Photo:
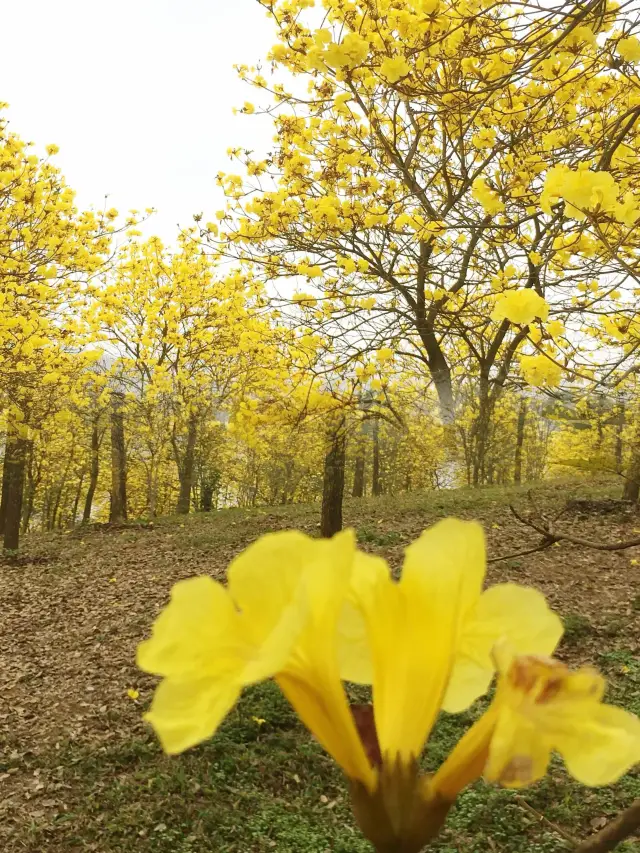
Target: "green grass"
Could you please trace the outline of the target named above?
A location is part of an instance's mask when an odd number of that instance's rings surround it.
[[[55,842],[56,849],[114,851],[135,849],[137,853],[257,853],[276,850],[282,853],[364,853],[370,849],[353,824],[345,785],[338,770],[304,729],[273,682],[250,688],[213,740],[181,756],[170,758],[163,756],[152,735],[94,749],[70,742],[30,763],[28,769],[67,788],[66,809],[41,826],[36,822],[28,829],[29,850],[46,850]],[[566,834],[581,837],[590,832],[592,818],[613,816],[640,793],[640,776],[631,774],[611,788],[588,790],[570,780],[556,761],[546,780],[519,794],[478,783],[460,797],[443,832],[431,848],[442,853],[484,853],[491,848],[506,853],[554,853],[570,846],[551,824],[558,824]],[[620,674],[613,678],[612,700],[640,712],[640,665],[631,650],[603,654],[602,668]],[[442,715],[433,734],[425,757],[426,769],[434,770],[482,709],[481,705],[459,716]]]
[[[4,774],[25,780],[25,791],[40,779],[47,793],[28,805],[8,835],[7,853],[324,853],[368,853],[371,849],[353,823],[345,781],[335,765],[305,730],[273,682],[249,688],[214,739],[178,757],[165,757],[150,730],[117,720],[118,709],[107,708],[104,718],[106,736],[61,740],[56,745],[28,752],[13,746],[0,753],[0,786]],[[432,850],[441,853],[558,853],[571,847],[570,837],[582,839],[640,795],[640,775],[633,771],[612,787],[588,790],[569,779],[559,761],[554,761],[547,778],[528,789],[515,793],[478,782],[461,795]],[[160,574],[162,564],[187,551],[184,567],[189,572],[195,555],[206,572],[222,548],[225,566],[232,553],[266,530],[295,527],[317,533],[318,506],[287,506],[172,517],[156,520],[152,531],[128,529],[117,533],[86,533],[87,545],[74,544],[85,557],[55,562],[67,542],[85,535],[34,540],[34,553],[51,551],[48,577],[92,571],[91,549],[110,548],[115,556],[136,544],[135,560],[144,548],[154,549],[151,572]],[[345,521],[356,528],[359,542],[369,551],[379,549],[397,563],[402,549],[424,526],[443,516],[481,517],[494,538],[496,553],[514,552],[513,541],[502,544],[509,503],[526,500],[526,487],[435,492],[345,502]],[[628,637],[632,615],[619,615],[616,609],[584,615],[581,598],[566,603],[564,647],[570,656],[593,658],[609,680],[608,700],[640,715],[640,663]],[[434,771],[487,704],[486,698],[464,714],[439,718],[424,758],[425,771]],[[571,487],[573,495],[607,496],[611,484],[578,484]],[[149,625],[148,609],[128,615],[133,635],[143,635]],[[519,557],[501,565],[516,581],[533,563]],[[560,484],[550,496],[561,503],[569,491]],[[630,841],[618,849],[638,853],[638,843]],[[554,549],[545,559],[563,560],[564,551]],[[109,636],[97,632],[91,642],[109,643]],[[355,699],[366,702],[367,692],[354,690]],[[640,607],[630,594],[631,614]]]

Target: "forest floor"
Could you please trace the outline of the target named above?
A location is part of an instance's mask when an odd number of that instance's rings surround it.
[[[249,689],[214,740],[178,757],[166,758],[140,716],[151,700],[154,681],[135,669],[134,653],[176,580],[203,572],[223,579],[228,561],[261,533],[291,527],[317,532],[318,506],[295,506],[158,519],[151,527],[95,528],[27,538],[19,561],[0,563],[0,849],[6,853],[129,853],[364,853],[370,849],[354,827],[343,781],[338,770],[305,731],[272,683]],[[562,616],[567,630],[558,656],[571,663],[595,663],[609,677],[609,700],[640,714],[640,548],[617,553],[590,551],[563,543],[540,553],[490,564],[488,582],[510,580],[539,587]],[[592,833],[640,794],[640,772],[634,771],[612,788],[589,790],[571,782],[558,762],[544,781],[518,794],[479,783],[463,793],[434,849],[443,853],[548,853],[570,849],[574,840]],[[526,490],[487,488],[346,501],[346,522],[356,529],[362,547],[400,565],[403,548],[427,525],[446,515],[480,519],[486,528],[491,558],[534,546],[540,538],[510,516],[510,501],[526,509]],[[640,512],[587,509],[564,513],[563,529],[599,541],[622,540],[640,532]],[[557,482],[535,486],[536,501],[548,511],[574,497],[601,499],[615,494],[618,484]],[[425,762],[434,768],[481,708],[475,707],[463,715],[442,717],[430,741]],[[620,849],[640,851],[640,838]]]

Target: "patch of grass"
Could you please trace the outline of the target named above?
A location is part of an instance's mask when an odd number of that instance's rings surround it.
[[[563,642],[571,647],[579,644],[586,638],[592,635],[595,630],[590,621],[585,615],[578,613],[568,613],[563,618],[564,629]]]
[[[249,689],[213,740],[176,758],[163,756],[152,734],[96,749],[69,742],[51,755],[29,759],[28,770],[49,785],[53,780],[64,792],[64,804],[46,822],[37,818],[22,830],[19,849],[30,852],[73,850],[124,853],[134,847],[137,853],[290,853],[370,853],[371,848],[359,834],[351,814],[347,789],[339,770],[304,729],[276,686],[271,682]],[[461,795],[441,835],[429,848],[442,853],[486,853],[487,849],[508,853],[556,853],[567,845],[554,823],[567,835],[582,837],[590,832],[593,818],[612,816],[640,794],[640,777],[631,774],[611,788],[588,790],[569,779],[556,761],[548,778],[524,792],[507,791],[479,782]],[[471,723],[485,710],[486,699],[461,715],[442,715],[431,737],[425,757],[426,769],[435,770]],[[616,668],[628,656],[607,659]],[[366,692],[357,689],[358,698],[366,700]]]
[[[399,544],[402,540],[402,535],[396,531],[375,530],[364,526],[357,531],[357,536],[359,544],[370,544],[377,545],[382,547]]]

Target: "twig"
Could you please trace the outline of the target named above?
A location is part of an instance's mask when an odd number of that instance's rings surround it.
[[[564,532],[555,530],[549,521],[538,522],[520,515],[512,504],[510,508],[514,517],[524,525],[530,527],[537,532],[544,536],[549,542],[549,544],[564,541],[584,547],[602,551],[615,551],[628,549],[628,548],[640,546],[640,537],[634,539],[621,542],[605,543],[600,543],[574,536]]]
[[[516,795],[514,799],[517,803],[528,811],[537,818],[540,823],[545,823],[551,827],[555,832],[561,836],[574,848],[580,843],[576,838],[549,819],[543,814],[539,812],[533,807],[520,795]]]
[[[496,557],[490,558],[486,561],[489,563],[494,563],[509,560],[539,552],[545,550],[554,544],[554,540],[550,539],[547,537],[537,546],[532,547],[528,549],[513,553]]]
[[[640,827],[640,798],[634,801],[625,811],[606,825],[603,829],[586,839],[575,848],[574,853],[607,853],[612,850],[621,842],[635,833]]]

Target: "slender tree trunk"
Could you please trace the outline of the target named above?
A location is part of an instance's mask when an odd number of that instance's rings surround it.
[[[365,480],[365,449],[364,444],[359,443],[355,460],[354,480],[353,481],[352,497],[357,498],[361,498],[364,496]]]
[[[94,496],[97,486],[99,474],[99,456],[100,442],[97,418],[92,427],[91,442],[91,456],[89,478],[89,484],[86,496],[83,510],[82,523],[87,525],[90,521]]]
[[[341,419],[338,425],[330,436],[329,448],[324,461],[323,491],[321,517],[321,537],[329,538],[343,529],[343,504],[345,477],[346,443],[346,436],[344,419]]]
[[[29,440],[13,435],[8,435],[6,444],[3,471],[2,495],[3,501],[3,546],[5,551],[17,551],[19,543],[25,475],[25,470],[29,446]]]
[[[479,386],[479,409],[475,427],[475,449],[473,471],[473,485],[477,486],[484,483],[486,474],[486,459],[489,440],[489,435],[491,416],[489,396],[489,382],[487,376],[481,376]]]
[[[615,449],[616,472],[619,474],[623,472],[623,434],[625,423],[625,412],[624,405],[619,405],[619,412],[616,426]]]
[[[632,463],[629,468],[623,491],[623,499],[629,501],[636,503],[640,496],[640,459],[636,458]]]
[[[637,503],[640,495],[640,413],[636,413],[634,426],[633,437],[631,443],[631,454],[625,475],[626,479],[623,491],[623,499]]]
[[[197,436],[197,420],[195,415],[190,415],[188,424],[187,444],[182,462],[179,468],[179,475],[180,487],[178,500],[176,510],[178,514],[188,514],[190,510],[195,458],[195,451]]]
[[[520,402],[517,424],[516,443],[514,463],[514,482],[519,485],[522,481],[522,462],[526,420],[527,410],[527,402],[523,397]]]
[[[7,504],[9,497],[9,491],[10,481],[9,477],[10,467],[6,465],[6,460],[11,451],[10,449],[14,438],[9,434],[7,434],[5,446],[4,461],[3,465],[2,480],[0,502],[0,535],[4,534],[5,527],[6,511]]]
[[[25,470],[25,494],[23,497],[23,509],[21,525],[21,531],[23,535],[27,532],[32,514],[35,498],[36,491],[40,478],[36,478],[34,471],[34,464],[33,441],[30,441],[28,451],[28,458]]]
[[[71,526],[75,527],[77,519],[78,509],[83,484],[85,475],[85,469],[83,469],[80,475],[75,495],[72,509],[71,522]]]
[[[123,410],[124,396],[121,392],[114,392],[112,399],[111,424],[111,501],[109,523],[121,523],[127,521],[127,467]]]
[[[213,502],[214,487],[209,484],[203,483],[201,489],[201,493],[200,506],[202,511],[211,513]]]
[[[372,465],[372,494],[379,497],[383,491],[380,467],[380,450],[379,427],[379,419],[373,421],[373,442]]]
[[[61,498],[64,486],[64,480],[60,487],[56,491],[56,496],[50,521],[49,530],[54,530],[56,525],[56,520],[60,503]]]

